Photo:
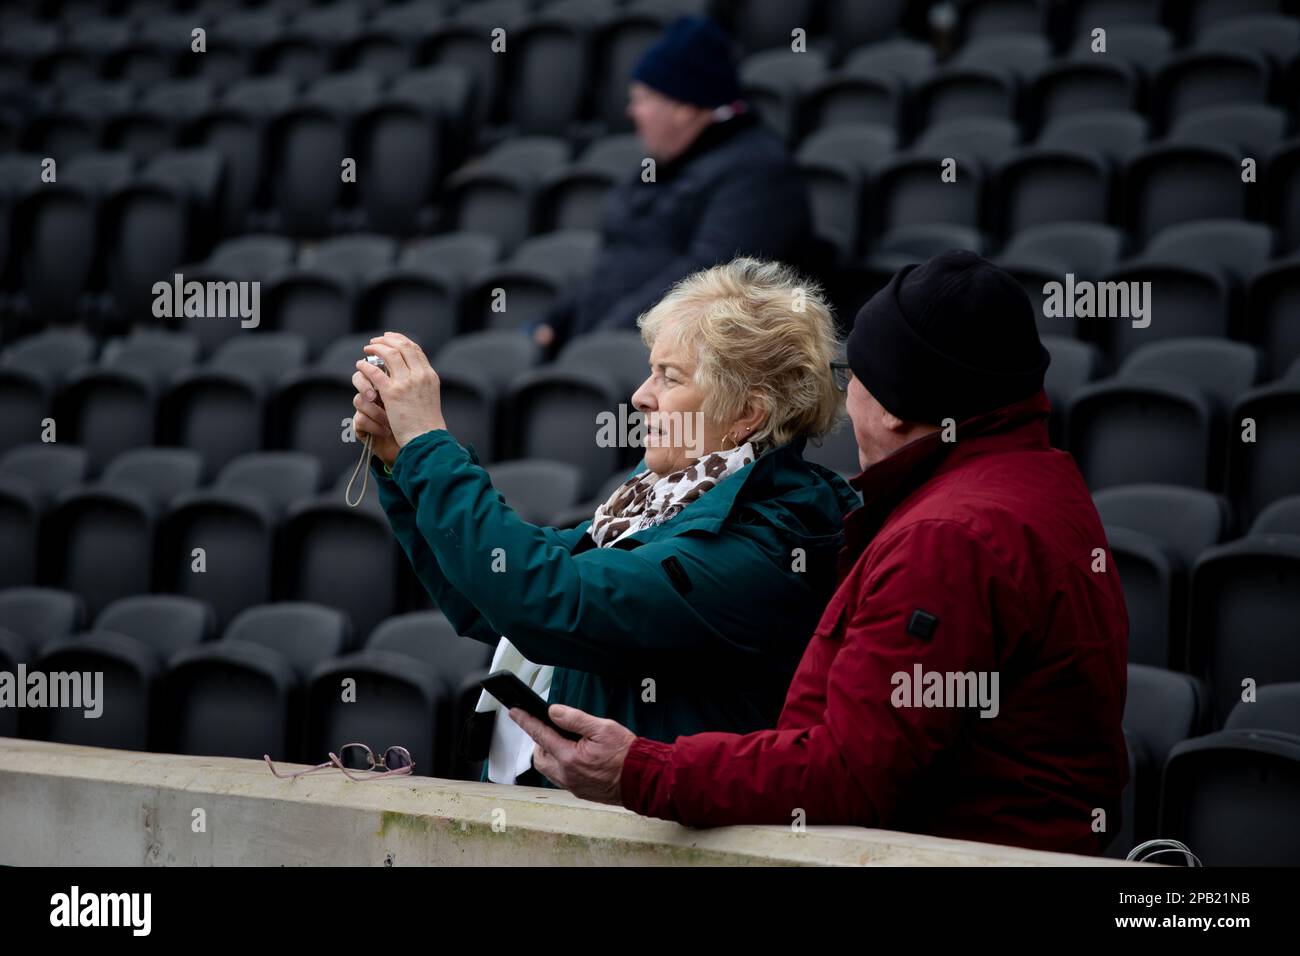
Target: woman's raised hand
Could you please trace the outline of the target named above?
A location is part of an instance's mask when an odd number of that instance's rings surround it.
[[[440,380],[420,346],[399,332],[387,332],[372,339],[363,349],[365,353],[382,357],[388,373],[360,359],[356,364],[360,373],[382,401],[388,430],[398,450],[414,438],[429,431],[446,428],[441,409]],[[374,422],[374,415],[366,415]],[[364,397],[359,388],[359,397]]]

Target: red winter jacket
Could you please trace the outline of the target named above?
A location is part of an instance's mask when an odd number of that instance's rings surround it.
[[[954,444],[937,432],[906,446],[854,479],[866,503],[846,517],[840,584],[818,625],[796,672],[776,729],[745,734],[701,733],[668,744],[637,738],[627,756],[621,781],[623,805],[640,813],[698,826],[755,823],[851,824],[1065,852],[1100,853],[1105,835],[1094,831],[1095,809],[1105,809],[1107,831],[1119,827],[1118,804],[1129,773],[1121,724],[1126,688],[1128,614],[1101,523],[1073,459],[1048,445],[1046,396],[1041,394],[958,424]],[[958,672],[997,674],[997,715],[982,718],[979,706],[924,706],[928,675]]]

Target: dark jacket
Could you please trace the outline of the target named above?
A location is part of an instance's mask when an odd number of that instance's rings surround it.
[[[862,825],[1058,851],[1098,854],[1107,835],[1093,832],[1094,808],[1105,808],[1110,833],[1119,826],[1117,807],[1128,773],[1121,721],[1125,700],[1128,619],[1120,584],[1109,552],[1103,571],[1093,553],[1108,543],[1084,482],[1070,456],[1047,445],[1047,399],[1041,394],[960,424],[953,444],[936,433],[901,449],[854,479],[866,504],[847,518],[841,583],[817,626],[791,686],[777,729],[743,736],[708,733],[665,744],[638,739],[627,756],[622,778],[622,802],[632,810],[693,825],[789,823],[796,808],[804,809],[807,823]],[[895,706],[896,674],[914,675],[918,663],[924,672],[999,672],[999,713],[986,719],[974,708]]]
[[[503,634],[531,661],[556,666],[549,699],[617,720],[647,737],[663,741],[710,728],[744,732],[773,725],[811,629],[834,588],[836,555],[842,542],[842,518],[859,500],[839,475],[802,459],[802,439],[765,453],[665,522],[598,549],[583,526],[567,531],[525,523],[500,497],[471,450],[461,447],[446,430],[437,430],[412,439],[398,454],[389,479],[376,469],[382,506],[420,581],[459,633],[495,646]],[[505,570],[493,572],[495,557],[505,558]]]
[[[803,181],[782,142],[747,113],[707,128],[680,158],[657,165],[655,182],[643,182],[640,171],[610,191],[602,218],[602,247],[590,277],[561,299],[546,320],[563,340],[600,328],[634,329],[637,317],[652,307],[675,282],[692,273],[743,254],[800,263],[811,235],[809,203]]]

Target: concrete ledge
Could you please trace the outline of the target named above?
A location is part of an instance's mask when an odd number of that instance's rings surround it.
[[[811,827],[799,834],[784,826],[742,826],[699,831],[581,800],[565,792],[418,777],[358,783],[333,772],[287,781],[273,777],[262,761],[136,753],[0,737],[0,865],[21,865],[905,865],[909,866],[1106,865],[1112,861],[853,827]],[[194,810],[203,809],[206,832],[193,832]]]

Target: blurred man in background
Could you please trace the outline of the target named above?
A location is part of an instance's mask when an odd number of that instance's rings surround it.
[[[743,102],[728,35],[708,18],[688,17],[674,22],[659,41],[649,48],[633,72],[628,111],[653,167],[637,170],[609,193],[602,224],[602,247],[590,277],[563,296],[531,333],[541,346],[552,350],[572,338],[597,329],[635,329],[637,318],[684,276],[742,255],[797,262],[810,236],[810,213],[806,191],[791,158],[779,138],[764,128]]]

